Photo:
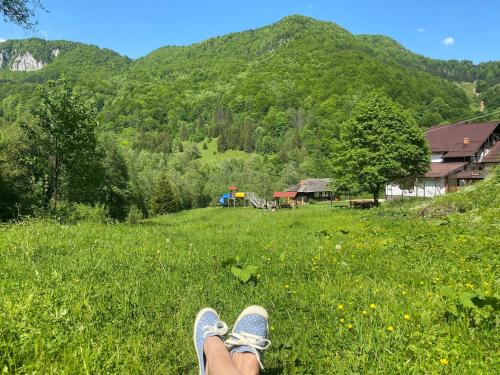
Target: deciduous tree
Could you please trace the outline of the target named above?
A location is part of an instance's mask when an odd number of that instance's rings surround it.
[[[35,11],[37,8],[44,9],[41,4],[40,0],[0,0],[0,13],[3,14],[5,20],[11,22],[20,26],[26,29],[32,29],[36,25],[36,21],[34,19]]]
[[[373,195],[374,202],[378,205],[380,189],[388,183],[401,178],[421,176],[429,169],[430,158],[428,146],[423,134],[416,122],[411,116],[389,98],[378,93],[371,93],[361,100],[354,109],[350,119],[344,123],[341,132],[340,142],[334,165],[333,179],[338,187],[346,187],[353,191],[367,191]]]
[[[94,108],[91,103],[83,101],[73,90],[64,79],[56,81],[49,81],[38,89],[38,103],[33,112],[35,119],[32,123],[25,123],[21,126],[27,136],[28,150],[26,159],[34,179],[42,180],[45,187],[47,203],[51,202],[55,210],[58,203],[62,198],[71,201],[88,203],[93,200],[94,194],[88,190],[96,186],[95,174],[93,169],[96,165],[96,147],[97,143],[96,132],[97,125]]]

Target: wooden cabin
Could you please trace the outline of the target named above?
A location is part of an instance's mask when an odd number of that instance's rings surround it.
[[[285,192],[296,192],[294,199],[299,202],[306,203],[312,200],[317,201],[330,201],[335,198],[332,189],[330,188],[331,178],[309,178],[309,179],[300,180],[299,184],[290,187],[285,190]]]

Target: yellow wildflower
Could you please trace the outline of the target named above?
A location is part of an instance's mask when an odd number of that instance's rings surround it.
[[[344,305],[342,304],[338,304],[337,308],[340,310],[342,310],[344,307]]]
[[[408,314],[404,314],[404,317],[403,315],[404,320],[408,320],[406,321],[410,320],[410,315]]]
[[[275,330],[275,327],[274,326],[270,326],[270,330],[273,331]]]
[[[345,321],[344,317],[343,319],[342,317],[340,320],[340,323],[344,323]]]
[[[375,310],[377,306],[375,305],[377,304],[372,303],[371,305],[370,303],[370,308],[374,310]]]
[[[347,327],[349,330],[353,329],[353,325],[352,324],[348,324]]]
[[[444,365],[445,366],[449,364],[448,360],[445,358],[444,358],[440,359],[441,366],[442,365]]]
[[[286,283],[284,286],[285,289],[288,289],[289,287],[288,283],[287,285]]]
[[[387,329],[390,333],[391,332],[394,330],[394,327],[392,326],[388,326]]]
[[[363,315],[367,315],[369,313],[365,310],[363,310],[362,313]]]

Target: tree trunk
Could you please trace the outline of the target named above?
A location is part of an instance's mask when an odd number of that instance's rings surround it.
[[[373,198],[375,206],[376,207],[380,206],[379,205],[379,188],[381,187],[377,186],[377,189],[373,191]]]

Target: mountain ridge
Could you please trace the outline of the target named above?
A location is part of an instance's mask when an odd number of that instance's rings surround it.
[[[305,108],[323,121],[343,121],[352,102],[369,90],[380,89],[407,108],[412,110],[421,124],[426,125],[465,118],[472,114],[471,107],[479,108],[479,100],[485,100],[486,108],[500,107],[500,61],[475,65],[466,60],[435,60],[414,53],[389,37],[377,35],[355,35],[335,23],[298,15],[291,15],[267,26],[215,37],[186,46],[163,46],[134,61],[111,50],[77,42],[59,41],[45,41],[41,39],[11,40],[0,43],[0,51],[16,48],[19,53],[28,52],[44,66],[33,72],[12,72],[0,69],[0,81],[11,84],[0,89],[0,105],[22,88],[64,75],[88,92],[97,96],[101,120],[116,128],[132,126],[149,129],[168,129],[175,134],[184,123],[191,134],[200,126],[206,128],[195,137],[217,135],[214,117],[219,108],[223,108],[227,116],[237,123],[255,123],[265,127],[277,119],[267,118],[274,112],[284,113],[291,108]],[[473,82],[481,97],[467,96],[463,90],[450,82]],[[56,58],[52,54],[56,45],[60,52]]]

